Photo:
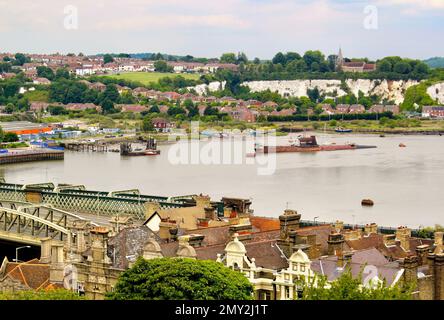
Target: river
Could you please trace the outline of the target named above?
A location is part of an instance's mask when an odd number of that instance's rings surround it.
[[[0,166],[0,174],[9,183],[33,183],[50,181],[56,183],[84,184],[88,189],[107,191],[138,188],[144,194],[171,196],[204,193],[217,200],[224,196],[251,198],[255,215],[277,217],[287,208],[298,210],[304,220],[331,221],[339,219],[349,223],[363,224],[373,222],[386,226],[406,225],[414,228],[443,224],[444,136],[387,136],[383,138],[373,135],[341,135],[317,134],[319,143],[334,142],[338,144],[348,142],[366,145],[376,145],[378,149],[366,149],[350,151],[321,152],[308,154],[298,153],[276,154],[276,171],[271,175],[258,175],[258,166],[245,163],[238,165],[172,164],[169,150],[172,146],[161,146],[162,155],[155,157],[139,157],[121,158],[118,153],[85,153],[66,151],[65,161],[37,162]],[[373,207],[361,207],[361,199],[370,198],[376,203]],[[289,137],[279,137],[280,143],[288,143]],[[401,142],[407,145],[406,149],[398,147]],[[257,161],[265,155],[249,160]],[[201,146],[213,142],[201,142]]]

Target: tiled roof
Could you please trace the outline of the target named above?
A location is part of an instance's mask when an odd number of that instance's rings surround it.
[[[50,268],[48,264],[41,264],[38,259],[33,259],[33,260],[23,263],[8,262],[5,271],[5,277],[11,277],[11,278],[19,281],[31,289],[42,289],[46,288],[49,284],[49,268]]]

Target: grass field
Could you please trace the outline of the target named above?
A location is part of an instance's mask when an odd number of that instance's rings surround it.
[[[34,91],[29,91],[24,94],[24,98],[28,98],[29,102],[39,101],[40,102],[48,102],[49,100],[49,92],[47,91],[36,90]]]
[[[146,85],[146,84],[153,83],[157,82],[160,78],[167,77],[175,77],[179,75],[179,74],[171,73],[148,72],[130,72],[126,73],[123,73],[106,76],[117,79],[122,79],[132,81],[139,82]],[[201,75],[195,74],[181,74],[180,75],[187,79],[198,80]]]

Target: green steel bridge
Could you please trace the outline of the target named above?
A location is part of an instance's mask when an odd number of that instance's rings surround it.
[[[60,184],[56,186],[52,183],[28,184],[12,184],[0,181],[0,201],[5,200],[9,201],[24,202],[47,204],[59,209],[77,213],[84,213],[107,216],[112,216],[120,214],[125,215],[131,215],[139,219],[144,219],[146,209],[145,204],[148,202],[158,203],[162,209],[180,208],[194,205],[193,196],[169,197],[146,195],[142,195],[138,189],[114,191],[110,192],[102,191],[94,191],[88,190],[82,185],[76,185]]]
[[[34,204],[25,202],[0,200],[0,239],[15,242],[39,246],[42,238],[50,238],[62,241],[69,240],[71,233],[70,229],[74,222],[83,221],[90,223],[93,226],[99,226],[99,224],[90,221],[79,215],[55,208],[50,205],[44,204]]]

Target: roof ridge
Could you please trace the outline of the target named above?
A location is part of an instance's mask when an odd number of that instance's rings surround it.
[[[23,281],[24,282],[26,286],[30,287],[26,280],[26,279],[20,266],[19,270],[21,275],[22,275]]]

